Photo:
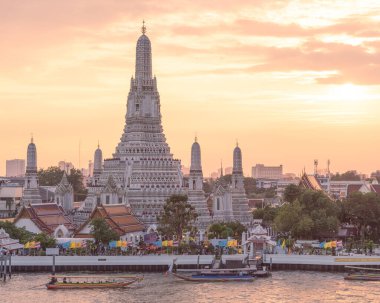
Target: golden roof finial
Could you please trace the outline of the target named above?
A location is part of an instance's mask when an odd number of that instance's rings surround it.
[[[31,143],[34,143],[33,133],[31,133]]]
[[[142,30],[143,35],[145,35],[146,31],[145,21],[143,19],[143,23]]]

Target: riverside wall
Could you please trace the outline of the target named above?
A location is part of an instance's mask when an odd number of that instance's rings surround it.
[[[109,271],[132,272],[165,272],[175,259],[178,268],[188,269],[205,268],[211,268],[215,261],[214,256],[210,255],[191,255],[150,255],[146,256],[55,256],[55,272],[88,271]],[[341,272],[346,271],[345,266],[357,266],[373,268],[380,268],[380,256],[367,256],[363,255],[347,256],[325,256],[303,255],[271,255],[267,254],[263,256],[263,265],[272,268],[273,271],[280,270],[301,270],[318,271]],[[53,256],[12,256],[12,272],[52,272]],[[233,255],[229,256],[221,256],[224,264],[226,259],[234,260],[244,260],[248,256],[240,255]]]

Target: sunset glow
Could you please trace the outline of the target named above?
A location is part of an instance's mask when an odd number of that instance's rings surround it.
[[[153,73],[157,76],[164,130],[173,154],[187,167],[190,162],[190,148],[196,133],[201,146],[204,175],[208,176],[219,167],[221,158],[225,167],[232,166],[232,152],[238,139],[243,155],[244,173],[249,177],[253,164],[284,165],[284,171],[298,173],[305,167],[312,172],[314,159],[319,159],[322,167],[330,158],[332,171],[358,170],[366,174],[380,168],[380,159],[375,156],[380,147],[375,131],[380,127],[380,1],[291,1],[184,1],[122,1],[86,0],[68,1],[49,0],[19,1],[0,0],[0,143],[0,175],[5,175],[5,159],[26,158],[26,149],[32,132],[38,149],[38,163],[41,168],[56,165],[62,159],[86,168],[99,140],[105,157],[111,157],[122,133],[130,78],[134,72],[136,42],[141,33],[141,21],[145,20],[153,54]]]

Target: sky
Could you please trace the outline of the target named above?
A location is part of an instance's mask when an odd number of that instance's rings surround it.
[[[172,152],[187,167],[190,163],[190,149],[196,134],[201,147],[204,176],[216,170],[222,160],[224,168],[232,165],[232,153],[237,141],[242,150],[245,175],[251,176],[251,166],[260,163],[268,165],[284,165],[284,171],[299,174],[303,168],[312,173],[314,159],[318,159],[322,169],[331,159],[331,170],[343,172],[352,168],[366,174],[380,168],[379,148],[380,104],[380,1],[288,0],[269,1],[187,0],[146,1],[142,0],[79,0],[71,1],[49,0],[0,0],[0,175],[5,175],[5,160],[26,157],[26,151],[32,132],[38,151],[38,166],[45,168],[64,160],[84,168],[91,159],[99,141],[105,158],[111,157],[123,131],[130,78],[134,73],[136,41],[141,34],[142,19],[146,22],[147,34],[152,43],[153,71],[157,77],[164,131]]]

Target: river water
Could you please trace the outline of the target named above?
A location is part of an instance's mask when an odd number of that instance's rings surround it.
[[[48,281],[48,274],[16,274],[5,283],[0,282],[0,303],[11,303],[49,303],[94,302],[99,303],[140,302],[192,302],[196,303],[211,302],[223,303],[240,302],[295,302],[299,303],[306,302],[380,302],[380,282],[368,282],[344,281],[342,273],[329,273],[294,271],[273,272],[272,278],[257,279],[253,282],[205,283],[195,283],[175,280],[173,277],[155,273],[144,274],[144,281],[124,289],[92,290],[63,290],[49,291],[42,285]]]

